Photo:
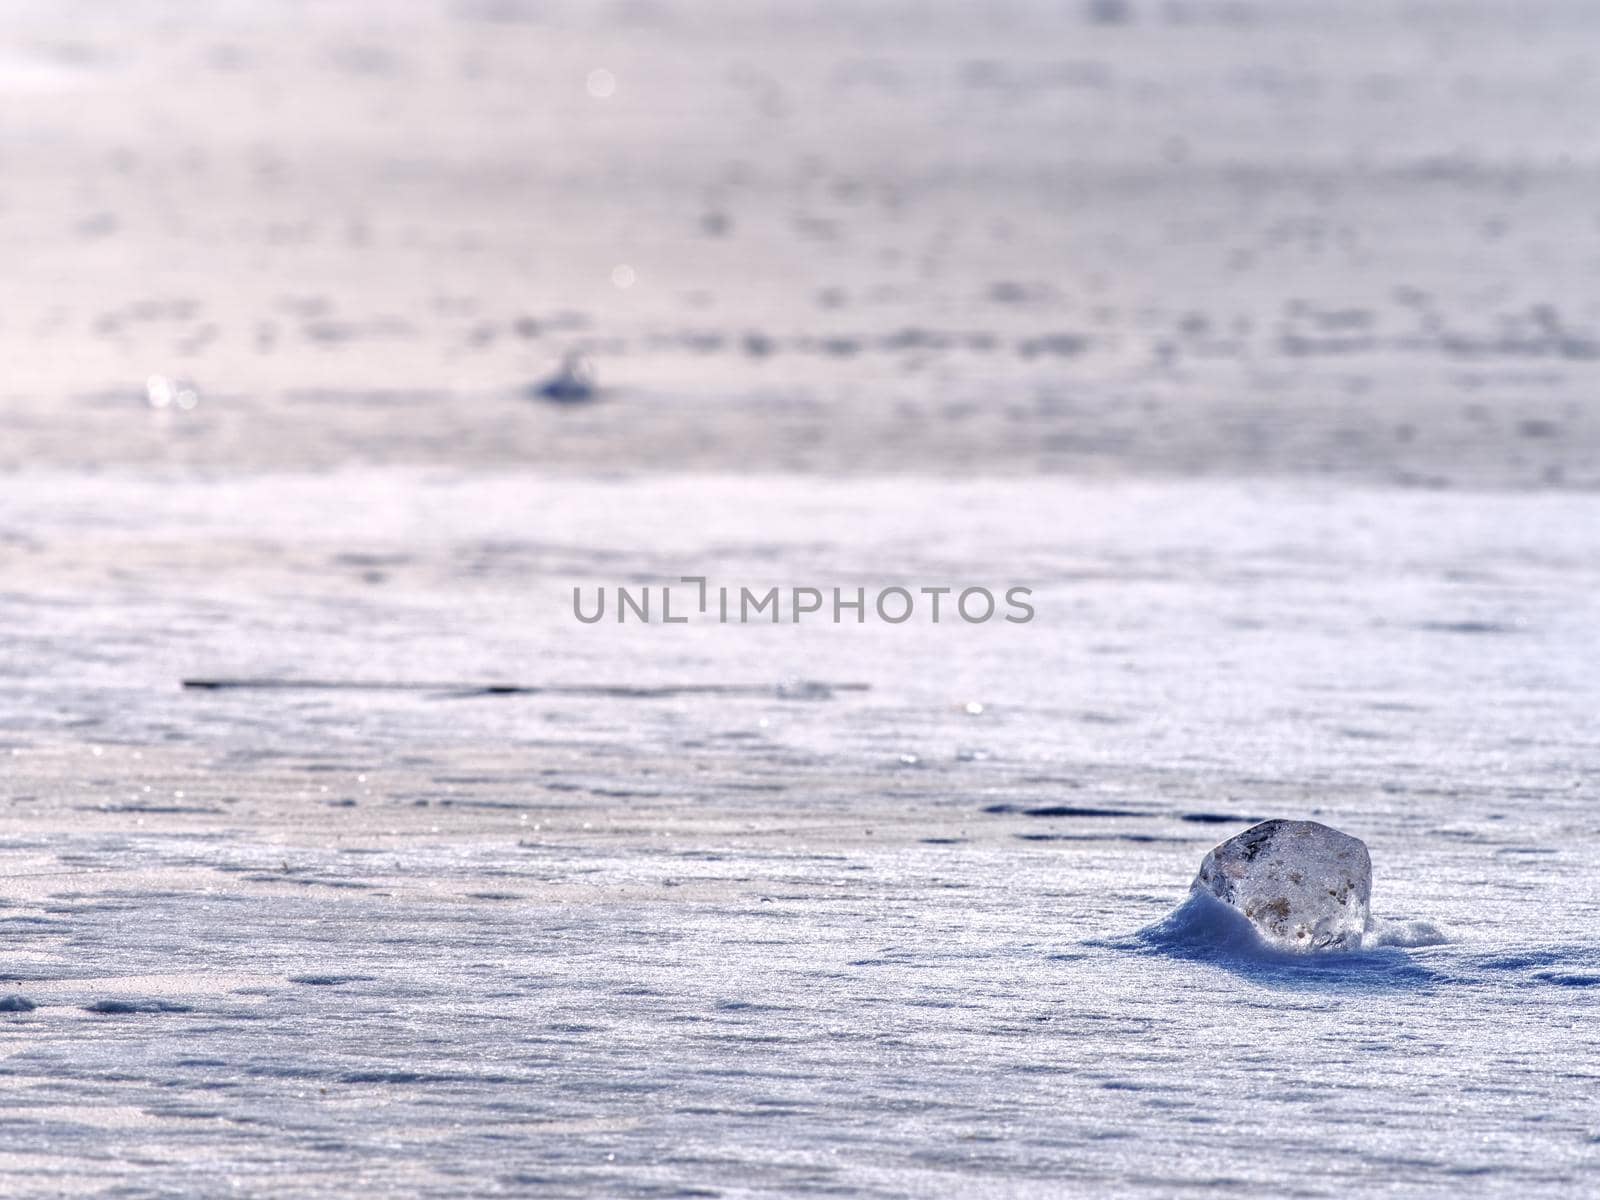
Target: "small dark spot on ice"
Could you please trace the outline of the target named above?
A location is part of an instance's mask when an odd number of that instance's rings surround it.
[[[1389,740],[1389,735],[1379,731],[1355,727],[1341,727],[1336,731],[1338,736],[1350,740],[1357,740],[1374,741]]]
[[[1573,988],[1584,988],[1600,986],[1600,974],[1551,971],[1534,972],[1534,978],[1561,986]]]
[[[788,1011],[784,1006],[737,1000],[724,1000],[719,1002],[714,1006],[717,1011],[732,1012],[777,1012]]]
[[[92,806],[75,806],[81,811],[96,811],[114,813],[130,813],[160,815],[191,814],[205,814],[210,815],[221,814],[224,810],[213,806],[193,805],[108,804],[101,804]]]
[[[1101,842],[1118,841],[1141,844],[1146,843],[1184,843],[1186,839],[1140,834],[1096,834],[1022,833],[1013,835],[1018,840],[1034,842]]]
[[[550,378],[530,389],[531,394],[535,397],[562,403],[582,403],[593,399],[598,391],[594,368],[584,354],[572,353],[567,355],[560,367]]]
[[[1057,333],[1036,336],[1023,339],[1017,345],[1017,351],[1022,357],[1030,359],[1041,356],[1074,357],[1084,352],[1089,346],[1089,340],[1081,335],[1070,333]]]
[[[1260,823],[1264,818],[1236,814],[1205,812],[1183,813],[1179,819],[1187,822],[1207,824],[1243,823],[1249,825]]]
[[[1517,632],[1516,625],[1495,621],[1464,620],[1460,621],[1425,621],[1418,624],[1417,628],[1422,631],[1429,632],[1478,635],[1485,634],[1507,634]]]
[[[993,304],[1024,304],[1035,298],[1037,291],[1020,282],[1005,280],[1001,280],[991,284],[988,290],[988,298]]]
[[[159,999],[143,1000],[106,999],[84,1006],[85,1011],[99,1014],[114,1015],[152,1013],[186,1013],[194,1010],[189,1006]]]
[[[1144,814],[1129,810],[1069,805],[1057,805],[1026,808],[1014,804],[1002,803],[985,807],[982,811],[990,815],[1017,814],[1033,817],[1082,817],[1089,818],[1136,817]]]
[[[1075,714],[1075,719],[1085,724],[1106,725],[1118,725],[1131,723],[1129,718],[1099,711],[1085,711]]]
[[[348,983],[372,980],[373,976],[363,975],[310,974],[289,977],[289,982],[307,986],[338,986]]]

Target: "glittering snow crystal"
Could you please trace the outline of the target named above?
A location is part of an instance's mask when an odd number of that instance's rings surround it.
[[[1279,948],[1299,951],[1358,950],[1367,925],[1371,883],[1370,857],[1364,842],[1313,821],[1269,820],[1254,826],[1214,848],[1204,859],[1191,890],[1206,892],[1243,914],[1267,942]]]

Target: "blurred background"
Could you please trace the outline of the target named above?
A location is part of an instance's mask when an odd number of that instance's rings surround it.
[[[776,3],[771,0],[217,0],[7,0],[0,9],[1,464],[281,470],[392,463],[581,470],[1317,475],[1399,484],[1591,487],[1600,477],[1591,391],[1600,361],[1600,260],[1599,11],[1587,3],[1253,3],[1248,0],[999,0],[995,3]],[[600,389],[590,402],[552,403],[537,393],[572,353],[586,356]]]

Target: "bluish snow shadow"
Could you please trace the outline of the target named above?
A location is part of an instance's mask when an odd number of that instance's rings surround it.
[[[1257,982],[1273,986],[1316,989],[1353,988],[1362,990],[1427,988],[1450,978],[1406,953],[1400,945],[1438,944],[1444,936],[1422,921],[1399,927],[1394,941],[1382,941],[1386,930],[1380,929],[1374,944],[1355,952],[1304,954],[1280,950],[1266,943],[1244,916],[1207,893],[1197,891],[1161,920],[1125,938],[1099,943],[1108,947],[1216,965]]]
[[[1246,917],[1204,892],[1194,892],[1167,916],[1129,936],[1086,943],[1107,948],[1210,964],[1268,986],[1321,990],[1419,990],[1444,985],[1454,986],[1582,989],[1600,988],[1600,949],[1589,945],[1547,944],[1486,951],[1468,951],[1451,941],[1437,926],[1425,921],[1383,921],[1368,932],[1362,950],[1346,953],[1300,954],[1280,950],[1263,941]],[[1423,961],[1408,951],[1439,947]]]

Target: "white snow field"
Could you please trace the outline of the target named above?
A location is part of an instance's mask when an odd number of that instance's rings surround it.
[[[381,1194],[864,1195],[1260,1192],[1578,1193],[1594,1167],[1600,961],[1592,930],[1600,846],[1594,796],[1600,497],[1419,492],[1254,484],[648,479],[608,484],[382,474],[189,483],[46,477],[13,480],[0,514],[8,545],[4,883],[5,987],[39,1007],[0,1018],[9,1106],[0,1124],[6,1191],[295,1194],[360,1187]],[[1263,816],[1324,821],[1371,847],[1375,933],[1364,952],[1285,961],[1180,904],[1207,849]],[[752,584],[1029,583],[1033,623],[579,625],[569,588],[695,573]],[[180,691],[182,676],[236,676],[597,685],[773,684],[793,676],[872,683],[828,698],[462,694],[458,691]]]
[[[1589,1196],[1600,1164],[1600,725],[1600,204],[1600,10],[1586,3],[1268,3],[1264,0],[823,0],[0,0],[0,1127],[3,1196],[1142,1197]],[[1188,890],[1210,848],[1270,817],[1330,825],[1370,849],[1372,921],[1359,951],[1285,956]],[[1032,621],[789,619],[795,592],[924,596],[1029,591]],[[685,589],[684,577],[786,597],[779,621],[615,621],[616,589]],[[614,608],[590,625],[572,610],[603,587]],[[317,684],[185,689],[183,680]]]

